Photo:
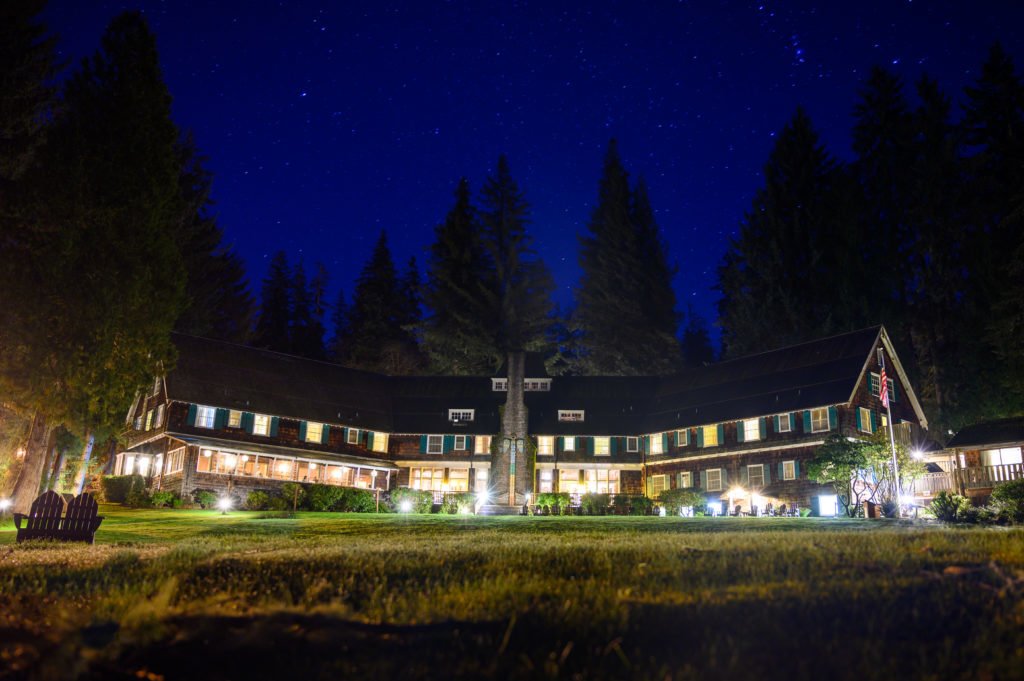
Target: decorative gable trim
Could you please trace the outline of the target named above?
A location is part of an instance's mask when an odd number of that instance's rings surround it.
[[[873,366],[877,366],[876,355],[876,349],[880,342],[885,351],[899,379],[904,396],[908,399],[918,418],[921,427],[927,429],[928,425],[927,419],[913,389],[908,377],[888,335],[884,327],[879,328],[878,334],[863,365],[857,380],[854,384],[847,402],[851,405],[858,389],[866,380]]]

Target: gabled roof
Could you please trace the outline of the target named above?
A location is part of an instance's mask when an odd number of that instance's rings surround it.
[[[991,448],[1001,445],[1007,445],[1018,446],[1024,444],[1024,417],[1016,417],[970,425],[960,429],[948,442],[947,448],[966,449],[986,447]]]

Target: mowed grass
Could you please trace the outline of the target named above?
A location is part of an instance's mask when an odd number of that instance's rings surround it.
[[[0,524],[0,674],[45,678],[290,679],[345,678],[359,674],[402,679],[550,678],[607,679],[1024,679],[1024,529],[952,528],[906,522],[815,519],[537,518],[312,514],[270,519],[258,513],[103,509],[106,518],[94,545],[16,544],[10,519]]]

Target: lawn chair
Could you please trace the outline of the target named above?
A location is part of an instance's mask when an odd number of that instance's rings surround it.
[[[29,514],[15,513],[13,517],[17,531],[16,542],[37,539],[54,539],[62,541],[81,541],[93,544],[95,533],[103,519],[98,513],[98,505],[91,495],[86,493],[74,498],[68,505],[62,496],[51,490],[44,493],[33,502]]]

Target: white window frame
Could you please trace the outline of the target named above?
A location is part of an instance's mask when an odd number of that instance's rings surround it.
[[[792,431],[791,424],[791,416],[789,412],[784,414],[779,414],[777,418],[779,426],[778,431],[780,433],[787,433]]]
[[[354,428],[349,428],[347,433],[346,442],[347,444],[351,444],[358,445],[359,441],[360,429]]]
[[[524,391],[550,391],[551,379],[524,379]]]
[[[271,417],[265,414],[253,414],[253,435],[269,436]]]
[[[476,436],[474,443],[474,453],[477,455],[490,455],[490,450],[491,436]]]
[[[150,409],[146,412],[144,429],[147,431],[151,430],[153,427],[154,413],[154,409]]]
[[[538,448],[537,453],[538,455],[547,456],[554,454],[554,436],[538,436]]]
[[[824,432],[829,430],[829,416],[827,407],[810,409],[811,429],[812,433]],[[816,416],[821,414],[825,415],[823,419],[816,419]],[[819,423],[823,423],[823,427],[816,427]]]
[[[158,405],[157,404],[154,420],[153,426],[157,428],[162,427],[165,415],[165,405],[166,404],[162,403]]]
[[[760,420],[758,417],[753,419],[744,419],[742,422],[742,426],[744,430],[744,442],[758,441],[761,439],[760,432]],[[753,436],[750,432],[753,431]]]
[[[155,396],[160,394],[160,387],[161,381],[160,377],[156,377],[154,380],[152,395]]]
[[[564,436],[563,441],[563,450],[576,452],[576,436]]]
[[[459,408],[451,408],[448,410],[449,416],[449,421],[454,423],[457,422],[470,422],[474,421],[475,415],[475,409]]]
[[[879,396],[880,390],[880,374],[874,372],[870,372],[869,377],[869,391],[871,395],[876,397]]]
[[[870,409],[863,407],[858,407],[860,418],[860,426],[859,431],[870,434],[874,432],[872,426],[872,412]]]
[[[704,447],[710,447],[722,445],[718,440],[718,430],[717,423],[713,425],[702,426],[703,444]],[[709,439],[709,432],[713,437]]]
[[[753,487],[764,487],[764,464],[751,464],[747,466],[748,486]],[[760,480],[758,483],[753,482],[752,474],[755,469],[759,470]]]
[[[388,449],[389,436],[388,433],[373,431],[373,442],[372,451],[380,453],[387,453]]]
[[[242,411],[238,410],[229,410],[227,426],[233,428],[241,428],[241,423]]]
[[[558,421],[563,422],[583,422],[585,419],[585,410],[558,410]]]
[[[426,454],[443,454],[443,435],[427,435],[427,439]],[[434,446],[436,442],[436,447]]]
[[[215,423],[216,410],[214,407],[202,405],[197,405],[195,421],[195,426],[198,427],[212,429]]]
[[[507,392],[508,388],[508,378],[492,378],[492,391],[501,392]]]
[[[669,489],[668,477],[667,474],[656,474],[649,476],[650,488],[647,495],[651,498],[657,498],[659,493]],[[660,485],[655,485],[656,480],[660,481]],[[654,490],[655,487],[659,487],[656,493]]]
[[[594,456],[610,456],[610,437],[606,436],[595,436],[593,440],[594,442]]]
[[[689,429],[676,430],[676,447],[689,446]]]
[[[796,480],[796,475],[795,460],[782,461],[783,465],[783,480],[785,481]]]
[[[626,436],[626,453],[635,453],[639,451],[639,437],[631,436]]]
[[[456,451],[463,451],[467,450],[468,438],[464,435],[455,435],[454,438],[454,445],[453,449]]]
[[[305,441],[307,442],[320,443],[322,438],[324,424],[319,422],[311,422],[307,421],[306,428]],[[315,437],[311,436],[314,431],[315,433]]]
[[[722,468],[706,469],[707,491],[712,492],[723,490],[722,477]],[[712,472],[717,476],[717,480],[713,485],[712,480]]]
[[[684,489],[688,489],[693,487],[693,477],[691,471],[679,472],[679,484],[680,488]]]

